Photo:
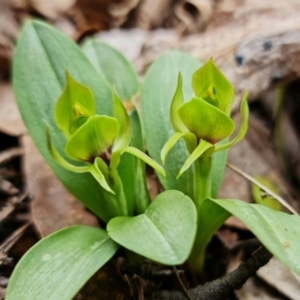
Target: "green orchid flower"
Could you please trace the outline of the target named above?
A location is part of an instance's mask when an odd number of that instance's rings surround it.
[[[235,126],[234,121],[230,118],[230,114],[234,98],[234,91],[231,85],[222,73],[216,67],[211,58],[205,65],[195,72],[192,78],[192,86],[195,96],[190,101],[184,102],[182,87],[182,77],[179,73],[177,87],[170,108],[170,117],[173,128],[175,132],[166,143],[161,152],[161,159],[164,165],[167,154],[180,138],[184,140],[188,150],[191,154],[182,167],[177,177],[181,176],[198,158],[210,157],[214,152],[226,149],[239,142],[247,132],[249,111],[247,103],[248,91],[244,95],[241,103],[240,110],[242,119],[240,128],[238,134],[231,142],[217,146],[218,142],[228,137],[234,132]]]
[[[120,162],[121,155],[126,152],[135,156],[147,163],[164,176],[165,172],[161,166],[145,154],[136,148],[129,146],[131,138],[131,131],[130,120],[126,111],[116,92],[114,92],[113,107],[113,117],[102,115],[96,115],[95,101],[92,91],[88,88],[75,81],[67,71],[66,76],[67,82],[64,90],[59,98],[55,108],[55,118],[57,125],[63,132],[67,140],[65,147],[65,154],[70,158],[76,161],[85,162],[85,166],[78,166],[73,164],[68,161],[59,153],[51,142],[50,133],[47,134],[48,144],[49,151],[54,159],[63,167],[72,172],[81,173],[89,172],[105,190],[113,194],[118,193],[121,189],[121,181],[118,175],[117,168]]]

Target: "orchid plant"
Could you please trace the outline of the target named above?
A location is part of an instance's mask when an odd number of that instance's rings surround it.
[[[264,245],[289,268],[300,275],[300,261],[298,257],[300,242],[296,237],[299,233],[300,217],[271,209],[262,205],[250,204],[234,199],[216,199],[226,162],[226,151],[246,135],[248,120],[247,91],[240,104],[241,126],[235,138],[228,141],[236,126],[230,116],[235,90],[211,59],[203,65],[195,59],[181,52],[173,51],[161,56],[148,70],[141,89],[134,69],[121,53],[100,41],[88,40],[80,48],[53,28],[38,21],[28,21],[24,27],[18,41],[13,66],[13,81],[15,94],[21,114],[28,131],[45,160],[69,191],[107,225],[105,229],[78,225],[65,228],[42,239],[23,256],[12,274],[7,291],[6,300],[27,299],[72,299],[88,279],[110,259],[114,256],[120,246],[140,256],[162,264],[174,266],[188,261],[193,272],[200,273],[204,270],[206,248],[213,235],[231,214],[242,220]],[[145,163],[153,168],[164,190],[151,201],[146,182]],[[141,107],[135,108],[135,97],[141,93]]]

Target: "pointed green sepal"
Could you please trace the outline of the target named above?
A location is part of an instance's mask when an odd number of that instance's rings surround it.
[[[185,162],[178,174],[177,177],[177,179],[194,163],[198,158],[203,157],[209,157],[213,154],[215,147],[215,146],[204,140],[201,140],[198,146],[197,147],[188,158]]]
[[[149,165],[159,173],[164,176],[166,176],[165,169],[164,171],[163,167],[156,162],[151,158],[141,151],[138,149],[130,146],[123,149],[123,152],[126,152],[131,154],[137,157]]]
[[[247,101],[247,96],[248,98],[249,91],[246,91],[244,94],[240,107],[241,121],[241,123],[239,131],[236,137],[230,142],[225,144],[217,145],[215,149],[215,151],[218,151],[226,149],[236,144],[243,139],[247,132],[248,127],[249,109]]]
[[[101,158],[97,157],[95,160],[93,165],[90,165],[89,171],[101,186],[107,191],[113,194],[115,194],[115,193],[108,184],[105,177],[104,173],[108,174],[107,166],[103,160]]]
[[[192,85],[195,95],[203,99],[214,106],[223,111],[226,115],[230,114],[234,98],[234,92],[233,88],[229,82],[223,74],[219,70],[215,65],[211,58],[207,63],[194,73],[192,80]]]
[[[56,122],[58,126],[63,132],[67,138],[78,129],[81,123],[76,120],[82,116],[87,117],[91,116],[95,114],[95,102],[93,94],[91,90],[87,87],[79,83],[72,78],[68,72],[66,72],[66,85],[63,91],[56,104],[54,113]],[[87,119],[81,119],[81,122],[85,120]]]
[[[203,139],[213,144],[231,135],[234,130],[235,125],[232,119],[219,109],[200,98],[192,98],[191,100],[181,105],[178,109],[178,114],[182,121],[188,129],[191,132],[196,135],[197,139],[199,140]]]
[[[51,141],[51,137],[48,128],[47,130],[47,143],[48,149],[53,159],[60,165],[64,168],[72,172],[79,173],[84,173],[89,171],[89,165],[87,166],[76,166],[70,163],[62,157],[55,147],[53,145]]]
[[[118,121],[119,125],[119,132],[117,137],[114,143],[113,150],[113,152],[128,146],[130,142],[131,138],[131,129],[130,120],[126,110],[120,99],[117,94],[115,90],[114,92],[113,107],[113,114],[114,118]]]
[[[181,73],[178,74],[177,87],[174,96],[171,103],[170,112],[170,117],[171,123],[175,132],[186,132],[188,131],[184,124],[178,115],[177,110],[178,109],[180,105],[184,103],[184,99],[183,95],[182,86],[183,82]]]
[[[178,140],[182,138],[185,140],[188,150],[191,152],[196,148],[197,144],[197,140],[195,135],[189,132],[177,132],[173,134],[166,143],[161,151],[161,158],[163,165],[165,164],[165,160],[167,155],[169,152],[177,142]]]
[[[90,117],[88,121],[78,129],[76,133],[72,135],[67,144],[65,148],[65,151],[68,156],[73,159],[93,163],[94,159],[99,156],[105,160],[109,160],[111,148],[119,132],[119,125],[118,121],[114,118],[106,116],[100,116],[96,115],[91,117]]]

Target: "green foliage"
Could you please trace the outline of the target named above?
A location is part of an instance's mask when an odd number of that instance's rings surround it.
[[[213,60],[211,58],[203,67],[195,72],[192,79],[192,85],[194,92],[197,97],[201,98],[217,108],[221,111],[228,115],[230,114],[232,105],[234,98],[234,92],[233,88],[226,78],[217,68],[214,64]]]
[[[206,210],[213,211],[218,206],[241,220],[254,234],[266,248],[288,268],[300,276],[300,262],[299,257],[300,241],[299,237],[300,233],[300,217],[295,215],[290,215],[286,213],[276,211],[264,206],[256,204],[249,204],[239,200],[229,199],[212,200],[207,199],[203,204],[209,206]],[[222,212],[220,213],[224,215],[226,215]],[[217,226],[220,225],[221,221]]]
[[[173,51],[162,56],[148,69],[141,93],[141,117],[136,109],[134,100],[139,91],[137,75],[128,61],[118,51],[99,41],[89,40],[82,45],[83,53],[78,47],[56,30],[38,21],[30,21],[25,24],[18,42],[13,65],[13,83],[17,101],[23,120],[36,145],[55,174],[76,197],[107,224],[107,230],[81,226],[75,226],[59,231],[37,243],[19,262],[10,280],[6,299],[71,299],[92,274],[114,255],[119,245],[139,255],[163,264],[174,265],[184,263],[187,259],[193,272],[201,272],[204,265],[206,248],[215,232],[231,214],[243,221],[269,250],[288,267],[300,275],[299,244],[299,218],[258,205],[247,204],[239,200],[227,199],[214,200],[220,186],[226,162],[227,149],[241,140],[247,132],[249,111],[246,91],[240,105],[241,125],[236,137],[228,141],[235,127],[230,115],[235,90],[210,59],[202,68],[200,62],[181,52]],[[146,183],[145,162],[154,169],[165,190],[151,202]],[[146,155],[142,128],[144,129],[146,146],[150,156]],[[268,201],[268,206],[275,208],[275,204]],[[255,199],[260,191],[254,190]]]
[[[72,226],[56,232],[45,238],[35,245],[24,255],[11,276],[5,299],[10,300],[20,299],[25,300],[50,299],[72,299],[88,279],[112,257],[118,249],[118,245],[110,238],[104,230],[86,226]]]
[[[141,109],[143,126],[147,145],[150,156],[158,162],[161,160],[160,155],[161,150],[169,138],[172,134],[172,129],[170,117],[170,107],[176,88],[179,71],[184,79],[182,85],[183,85],[182,92],[185,98],[190,98],[194,95],[190,84],[193,73],[201,66],[200,62],[185,54],[177,51],[173,51],[164,55],[152,64],[146,74],[141,94]],[[189,155],[183,143],[177,143],[169,153],[164,165],[167,177],[158,176],[165,189],[176,189],[191,197],[193,196],[193,191],[192,184],[193,178],[192,169],[187,172],[177,180],[176,177],[181,167]]]
[[[82,48],[83,53],[85,54],[92,64],[98,71],[104,75],[107,80],[116,90],[122,101],[127,100],[132,100],[139,92],[139,85],[138,78],[135,71],[132,66],[125,58],[121,53],[112,47],[105,43],[101,41],[90,38],[83,43]]]
[[[171,265],[175,265],[183,263],[188,257],[192,248],[197,226],[196,220],[197,220],[195,207],[191,199],[180,192],[174,190],[170,190],[164,192],[157,196],[155,200],[150,204],[145,213],[134,217],[118,217],[114,218],[108,223],[107,228],[109,236],[118,243],[128,249],[145,257],[164,264]],[[180,226],[177,225],[180,219]]]

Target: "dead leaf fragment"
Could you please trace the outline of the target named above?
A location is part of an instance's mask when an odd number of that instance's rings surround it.
[[[42,15],[50,19],[57,19],[58,17],[66,12],[74,5],[76,1],[74,0],[50,0],[52,1],[46,0],[29,0],[29,5]]]
[[[24,126],[16,104],[12,88],[10,84],[5,82],[0,82],[0,108],[1,106],[0,113],[0,131],[8,135],[18,136],[26,132],[25,126]]]

